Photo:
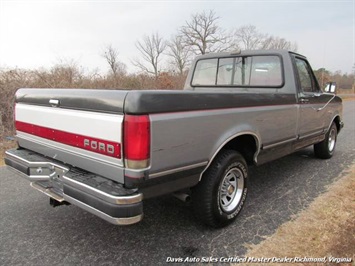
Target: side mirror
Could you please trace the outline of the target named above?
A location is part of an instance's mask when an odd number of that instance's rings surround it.
[[[324,92],[331,93],[335,93],[336,91],[336,83],[334,82],[329,82],[328,84],[327,82],[325,89],[324,87]]]

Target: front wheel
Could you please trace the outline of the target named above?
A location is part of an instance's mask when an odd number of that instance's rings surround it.
[[[195,214],[201,220],[208,225],[215,227],[222,227],[227,225],[234,220],[241,210],[246,198],[247,192],[248,170],[246,162],[241,154],[232,150],[222,150],[217,156],[204,174],[201,181],[192,191],[192,202]]]
[[[323,159],[328,159],[332,157],[334,153],[336,145],[337,137],[337,128],[335,123],[333,122],[323,141],[314,145],[314,152],[316,157]]]

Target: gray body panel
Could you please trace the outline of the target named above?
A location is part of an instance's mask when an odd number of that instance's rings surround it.
[[[290,139],[295,140],[297,137],[297,104],[291,105],[267,106],[224,109],[205,111],[198,111],[168,114],[159,114],[151,115],[152,127],[152,148],[153,146],[151,161],[152,163],[151,172],[154,173],[166,170],[171,168],[172,161],[177,168],[187,165],[204,162],[208,162],[225,141],[242,134],[247,134],[255,136],[258,141],[259,148],[263,145],[267,145]],[[284,117],[289,117],[285,122]]]

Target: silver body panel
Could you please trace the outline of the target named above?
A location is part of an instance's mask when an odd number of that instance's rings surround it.
[[[16,106],[16,121],[27,123],[55,130],[66,131],[75,136],[86,136],[122,143],[121,127],[122,128],[123,115],[117,114],[111,114],[49,107],[30,105],[19,103]],[[37,152],[46,156],[63,162],[109,178],[118,182],[123,183],[123,160],[120,158],[116,158],[88,150],[73,146],[67,145],[58,141],[41,137],[17,130],[17,139],[21,147]]]
[[[17,137],[19,146],[36,152],[71,165],[106,177],[118,182],[123,183],[124,169],[121,163],[114,159],[100,154],[95,154],[92,152],[73,147],[53,141],[52,141],[21,132],[17,132]]]

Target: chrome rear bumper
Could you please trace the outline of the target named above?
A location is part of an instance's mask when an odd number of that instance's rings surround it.
[[[143,195],[135,189],[127,189],[117,182],[108,179],[62,163],[25,149],[14,149],[6,151],[5,163],[10,170],[30,181],[32,187],[38,190],[59,202],[68,202],[96,215],[105,220],[111,223],[121,225],[126,225],[139,222],[143,216]]]

